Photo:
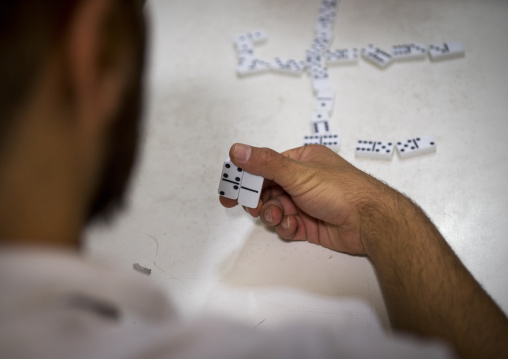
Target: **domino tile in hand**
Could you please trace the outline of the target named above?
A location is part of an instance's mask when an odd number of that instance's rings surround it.
[[[331,90],[322,90],[317,92],[316,109],[316,110],[321,112],[325,111],[331,115],[333,111],[334,101],[334,92]]]
[[[306,67],[305,62],[292,59],[285,59],[277,57],[271,62],[271,67],[272,71],[278,72],[286,74],[295,75],[297,76],[302,74]]]
[[[384,68],[392,62],[393,60],[392,56],[383,50],[379,48],[372,45],[370,45],[362,49],[362,56],[367,60],[375,64],[381,68]]]
[[[238,203],[243,206],[250,208],[257,208],[262,190],[264,179],[263,177],[254,175],[244,171],[239,194],[238,199]]]
[[[324,112],[314,112],[312,115],[312,122],[313,130],[314,134],[319,135],[329,134],[330,133],[330,129],[329,118],[328,113]]]
[[[240,186],[244,175],[244,171],[240,168],[233,164],[229,157],[224,161],[218,192],[221,196],[235,200],[238,198],[240,190]]]
[[[457,42],[449,42],[439,45],[429,45],[429,53],[431,60],[440,60],[464,56],[465,50],[462,44]]]
[[[391,160],[393,156],[395,144],[391,142],[375,141],[370,141],[358,140],[355,151],[355,156],[358,158],[367,158],[376,159]]]
[[[400,157],[404,159],[429,153],[432,153],[436,151],[437,145],[434,139],[430,136],[423,136],[421,137],[415,138],[404,141],[397,142],[397,149]]]
[[[411,43],[413,44],[406,44],[394,45],[392,49],[392,57],[396,60],[410,60],[425,59],[426,55],[426,46],[422,44],[417,44]]]
[[[354,63],[358,62],[359,57],[358,50],[354,48],[355,49],[341,49],[329,51],[325,54],[326,65],[338,65],[343,64]]]
[[[340,146],[340,137],[336,134],[327,134],[323,135],[317,135],[305,136],[304,139],[303,144],[304,146],[309,145],[323,145],[332,149],[333,150],[338,150]]]

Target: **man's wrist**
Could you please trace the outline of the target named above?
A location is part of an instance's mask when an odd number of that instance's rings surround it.
[[[391,240],[395,237],[397,232],[404,226],[404,222],[408,213],[415,214],[416,210],[415,206],[407,197],[387,186],[380,184],[383,188],[378,188],[375,194],[369,195],[367,200],[363,201],[359,206],[361,221],[361,238],[364,249],[368,257],[370,257],[373,261],[381,248],[388,249],[392,246]]]

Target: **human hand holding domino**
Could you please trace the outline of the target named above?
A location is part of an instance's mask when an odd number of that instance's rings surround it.
[[[230,159],[225,162],[219,189],[221,205],[230,208],[240,203],[247,207],[247,212],[255,218],[259,217],[265,225],[275,228],[275,232],[282,238],[287,240],[306,241],[337,251],[353,254],[368,254],[363,242],[371,235],[364,230],[373,229],[363,223],[371,223],[370,212],[362,210],[363,206],[379,208],[382,213],[392,213],[385,207],[394,201],[389,198],[393,192],[384,184],[356,168],[326,146],[316,145],[308,145],[280,153],[267,148],[259,148],[236,144],[230,149]],[[259,178],[255,200],[246,206],[241,198],[247,174]]]
[[[224,162],[218,193],[222,196],[233,200],[237,200],[240,205],[250,208],[257,208],[259,201],[264,181],[263,177],[254,175],[244,171],[233,163],[229,157]]]

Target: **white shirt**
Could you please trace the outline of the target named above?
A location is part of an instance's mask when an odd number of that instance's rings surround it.
[[[395,337],[377,331],[370,333],[352,333],[351,328],[344,328],[344,335],[304,323],[287,325],[276,331],[265,331],[260,328],[254,329],[216,318],[202,318],[192,321],[181,321],[162,292],[149,281],[135,273],[116,271],[72,253],[60,251],[18,251],[2,250],[0,254],[0,358],[27,358],[48,359],[71,358],[101,359],[118,358],[140,359],[165,358],[179,359],[280,358],[288,359],[367,358],[450,358],[451,354],[444,345],[419,341],[406,337]]]

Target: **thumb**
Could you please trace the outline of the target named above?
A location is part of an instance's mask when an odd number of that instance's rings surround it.
[[[237,143],[232,146],[230,150],[230,157],[235,165],[254,175],[259,175],[266,179],[271,180],[283,187],[288,186],[295,177],[295,173],[300,167],[298,163],[288,157],[268,148],[259,148]]]

